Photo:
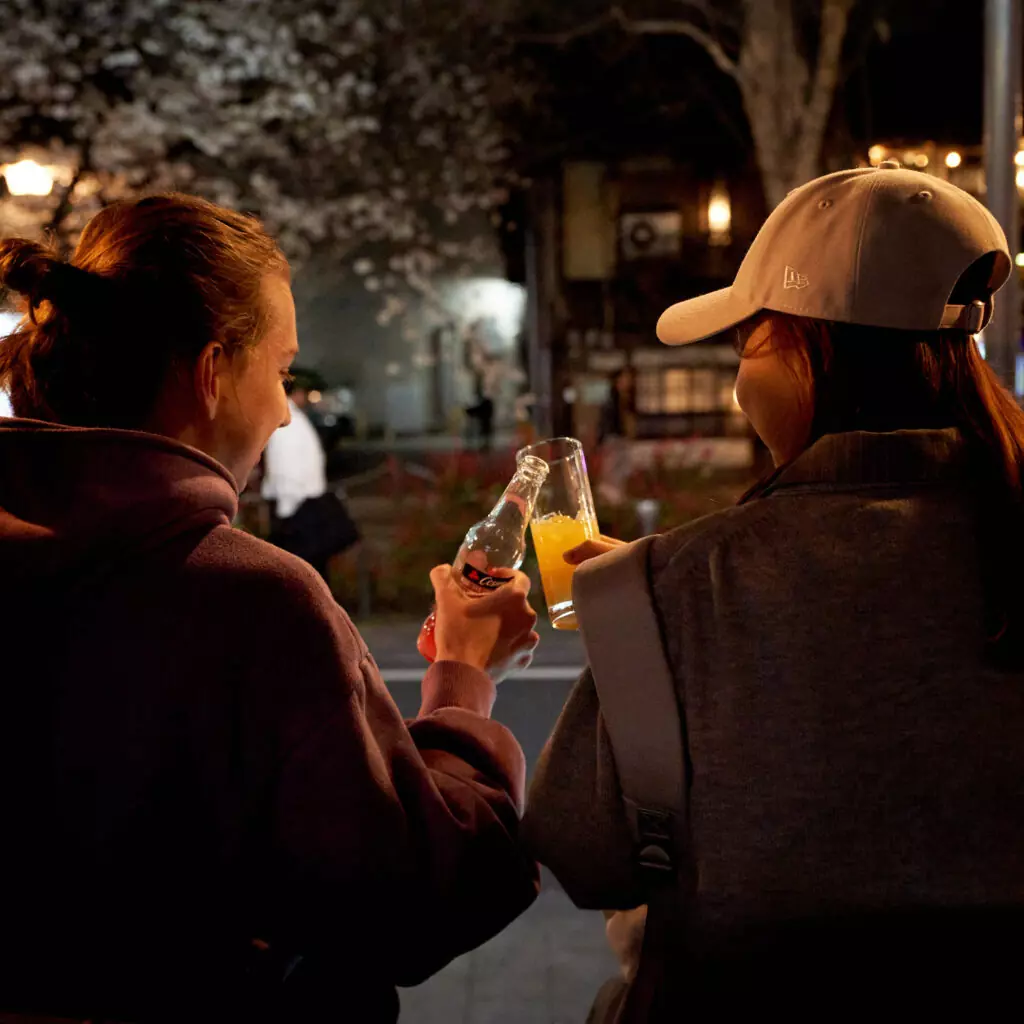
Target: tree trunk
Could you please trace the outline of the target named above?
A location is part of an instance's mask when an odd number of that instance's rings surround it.
[[[738,77],[769,209],[774,209],[791,190],[819,175],[822,144],[833,102],[843,44],[852,0],[821,0],[820,35],[816,62],[813,70],[801,53],[792,0],[744,0],[744,29],[738,65]]]

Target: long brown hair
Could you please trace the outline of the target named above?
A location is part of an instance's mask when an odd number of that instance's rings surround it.
[[[1024,564],[1018,538],[1024,520],[1024,413],[982,357],[974,338],[962,331],[946,330],[921,332],[878,328],[771,313],[771,344],[782,352],[790,351],[805,362],[813,380],[814,410],[808,445],[826,435],[852,431],[886,432],[899,430],[956,428],[967,444],[976,483],[979,553],[986,603],[987,652],[994,663],[1005,668],[1024,669],[1024,602],[1021,598]],[[966,303],[991,297],[992,257],[983,257],[962,276],[948,301]]]
[[[267,274],[288,272],[282,252],[257,221],[190,195],[166,194],[113,204],[97,214],[88,224],[69,263],[53,247],[23,239],[0,240],[0,291],[24,295],[25,320],[0,346],[0,386],[8,390],[15,415],[71,425],[143,428],[171,368],[191,365],[208,342],[218,340],[230,356],[258,342],[267,325],[262,289]]]

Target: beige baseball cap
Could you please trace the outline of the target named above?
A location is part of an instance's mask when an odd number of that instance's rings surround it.
[[[982,255],[997,253],[991,287],[996,290],[1008,279],[1012,265],[1006,238],[998,222],[980,202],[950,183],[924,173],[901,168],[894,160],[875,167],[830,173],[794,190],[769,216],[752,243],[730,287],[672,305],[659,319],[657,335],[666,344],[685,344],[702,340],[732,327],[763,310],[871,326],[912,330],[963,329],[976,334],[991,318],[993,301],[949,305],[948,298],[961,275]]]

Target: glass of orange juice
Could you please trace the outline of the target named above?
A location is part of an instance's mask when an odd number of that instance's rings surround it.
[[[532,454],[548,463],[550,471],[536,503],[531,523],[531,531],[550,620],[555,629],[576,630],[577,624],[572,598],[572,578],[575,568],[564,561],[564,553],[586,540],[598,537],[599,531],[582,444],[574,438],[556,438],[543,441],[523,449],[517,453],[517,460]]]

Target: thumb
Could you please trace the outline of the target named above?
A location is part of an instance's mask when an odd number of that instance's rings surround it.
[[[433,568],[430,573],[429,578],[436,595],[450,580],[451,576],[451,566],[447,564],[441,564]]]

